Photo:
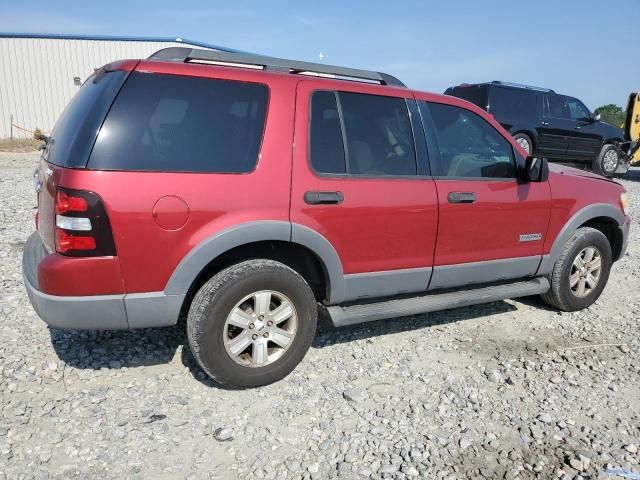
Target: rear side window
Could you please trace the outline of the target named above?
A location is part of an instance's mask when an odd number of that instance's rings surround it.
[[[73,168],[85,168],[91,149],[96,139],[96,135],[106,115],[108,110],[127,76],[128,72],[122,71],[107,72],[101,70],[89,77],[64,110],[58,119],[51,133],[51,137],[44,155],[45,160],[59,166]]]
[[[322,91],[313,93],[311,101],[310,152],[311,163],[315,171],[322,173],[347,173],[351,175],[382,176],[394,176],[417,175],[416,155],[413,136],[406,101],[402,98],[344,92],[332,92]]]
[[[535,93],[524,90],[520,90],[512,88],[505,88],[495,87],[491,89],[490,100],[490,105],[489,112],[500,116],[517,114],[522,115],[535,116],[537,111],[537,97]]]
[[[162,74],[149,74],[134,72],[122,88],[103,125],[90,158],[89,167],[93,169],[116,170],[236,173],[249,172],[255,168],[263,134],[269,92],[265,85],[232,81]]]
[[[445,94],[464,99],[478,106],[483,109],[486,109],[488,101],[487,96],[487,91],[488,89],[486,85],[464,85],[466,86],[461,86],[450,88],[445,92]]]
[[[506,139],[489,123],[471,111],[456,106],[421,102],[421,108],[427,111],[424,116],[430,115],[440,155],[440,162],[438,176],[460,178],[516,178],[516,172],[514,155],[510,142]]]

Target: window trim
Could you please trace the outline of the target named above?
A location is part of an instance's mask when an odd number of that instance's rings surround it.
[[[421,163],[418,154],[418,149],[416,143],[416,129],[422,128],[424,132],[424,123],[420,117],[422,125],[414,126],[408,101],[416,99],[398,96],[374,94],[348,90],[338,90],[318,88],[311,91],[308,95],[308,102],[309,108],[307,122],[307,142],[305,154],[308,168],[316,177],[330,179],[346,179],[383,180],[432,179],[431,175],[421,174]],[[379,97],[392,98],[404,100],[411,127],[411,134],[413,139],[416,174],[406,175],[390,175],[354,174],[350,173],[348,159],[349,155],[347,145],[346,129],[339,92]],[[336,97],[337,110],[340,121],[343,145],[343,149],[345,157],[345,173],[331,173],[318,171],[313,165],[311,161],[311,137],[312,105],[313,95],[318,92],[326,92],[333,93]],[[425,140],[427,146],[426,170],[430,172],[428,141]]]
[[[435,173],[432,178],[436,180],[467,181],[502,182],[519,183],[517,175],[520,164],[512,143],[512,138],[507,138],[489,122],[480,115],[467,108],[460,106],[444,102],[435,102],[424,100],[418,101],[420,111],[424,119],[426,116],[425,126],[426,130],[427,142],[429,149],[429,158],[435,160],[431,165],[431,173]],[[437,138],[435,125],[430,108],[430,104],[443,105],[461,109],[471,113],[483,121],[507,142],[511,151],[511,157],[516,173],[516,177],[478,177],[450,176],[442,175],[443,168],[438,139]]]

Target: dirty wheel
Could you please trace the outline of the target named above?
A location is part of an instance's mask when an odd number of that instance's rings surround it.
[[[565,311],[573,311],[586,308],[593,304],[599,297],[607,282],[612,263],[612,256],[611,247],[607,238],[603,233],[593,228],[584,227],[577,230],[568,242],[557,260],[549,277],[551,287],[549,291],[542,295],[543,300],[550,305]]]
[[[310,287],[298,273],[281,263],[269,260],[259,259],[238,263],[220,272],[203,285],[194,298],[189,311],[187,322],[189,344],[196,360],[209,376],[220,383],[234,387],[255,387],[270,384],[287,376],[303,358],[315,335],[317,319],[317,305]]]

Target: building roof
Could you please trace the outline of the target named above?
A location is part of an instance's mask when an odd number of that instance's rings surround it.
[[[0,32],[0,38],[14,38],[37,39],[79,40],[100,41],[117,41],[140,42],[172,42],[204,48],[236,53],[245,53],[238,50],[197,41],[194,41],[180,37],[146,37],[124,36],[93,35],[60,34],[26,33]]]

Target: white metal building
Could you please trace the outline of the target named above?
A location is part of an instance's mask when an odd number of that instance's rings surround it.
[[[31,136],[31,132],[37,128],[46,133],[52,129],[57,118],[82,83],[96,68],[115,60],[131,58],[146,58],[159,49],[175,46],[189,46],[227,51],[234,50],[177,38],[138,38],[95,36],[44,35],[0,33],[0,138],[22,138]]]

